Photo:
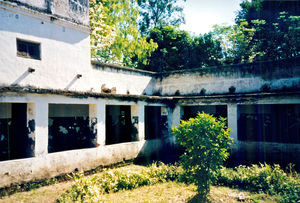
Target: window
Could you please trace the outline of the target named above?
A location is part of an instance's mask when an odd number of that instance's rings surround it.
[[[107,105],[106,108],[106,145],[128,142],[138,141],[138,106],[136,105]]]
[[[261,104],[259,105],[239,105],[238,108],[239,115],[238,116],[238,140],[241,141],[271,142],[282,143],[300,144],[300,104]]]
[[[40,43],[30,42],[18,39],[17,40],[17,56],[22,57],[34,59],[41,60],[40,53]]]
[[[91,148],[96,146],[96,132],[94,129],[95,122],[89,116],[89,105],[83,104],[49,104],[48,131],[48,153],[70,150],[87,148]]]

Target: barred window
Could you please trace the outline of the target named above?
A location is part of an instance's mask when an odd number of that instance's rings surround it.
[[[31,42],[23,40],[17,39],[17,56],[22,57],[33,59],[41,60],[40,47],[40,43]]]

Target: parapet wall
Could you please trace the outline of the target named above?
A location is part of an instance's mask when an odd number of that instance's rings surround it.
[[[54,17],[63,19],[79,24],[87,26],[89,26],[89,1],[87,0],[0,0],[1,1],[20,7],[23,7],[32,10],[51,15]]]
[[[187,95],[191,96],[204,95],[211,95],[239,93],[268,92],[292,90],[299,89],[300,87],[300,57],[293,59],[274,62],[264,62],[248,64],[243,64],[228,66],[220,66],[195,69],[162,73],[157,74],[154,89],[153,88],[154,94],[166,96],[172,95],[181,96]]]

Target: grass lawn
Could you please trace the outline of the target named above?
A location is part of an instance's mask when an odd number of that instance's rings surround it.
[[[116,193],[112,193],[103,195],[103,202],[200,202],[197,196],[196,187],[193,185],[186,185],[182,183],[172,182],[167,182],[149,186],[144,186],[133,190],[125,191],[120,191]],[[55,202],[58,197],[72,185],[72,181],[68,181],[40,188],[25,192],[16,193],[8,197],[0,198],[0,202]],[[263,194],[252,194],[248,192],[235,189],[231,189],[226,187],[215,187],[213,186],[209,195],[209,200],[212,202],[241,202],[239,201],[248,202],[276,202],[276,198]],[[142,170],[144,166],[132,165],[125,166],[117,169],[127,172]],[[115,168],[110,170],[116,170]]]

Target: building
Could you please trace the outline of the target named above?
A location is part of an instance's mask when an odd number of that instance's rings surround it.
[[[42,1],[24,0],[0,0],[0,140],[0,188],[15,183],[45,178],[79,170],[88,170],[101,165],[107,165],[140,156],[153,157],[160,155],[172,156],[175,140],[171,133],[171,125],[179,125],[180,119],[192,117],[199,111],[227,117],[235,143],[232,148],[232,163],[247,163],[259,161],[267,161],[285,163],[292,161],[299,167],[300,161],[297,156],[300,151],[300,58],[277,62],[270,62],[222,67],[213,67],[163,73],[156,73],[94,62],[90,58],[90,48],[88,16],[88,0],[46,0]]]

